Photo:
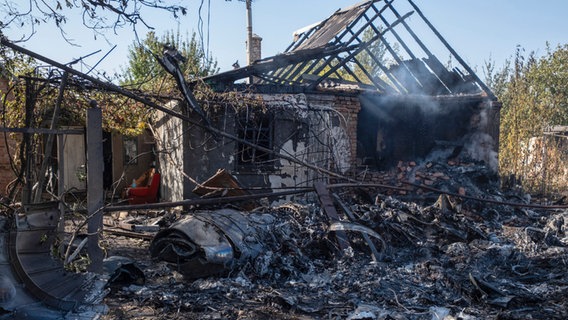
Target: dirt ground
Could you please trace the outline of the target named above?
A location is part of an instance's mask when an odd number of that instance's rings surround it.
[[[414,189],[403,194],[377,188],[335,191],[353,213],[358,229],[346,228],[350,247],[342,252],[337,249],[335,232],[330,230],[330,221],[313,199],[269,207],[260,207],[251,213],[271,216],[275,219],[266,233],[258,236],[264,245],[262,252],[249,261],[235,265],[226,274],[200,279],[188,279],[176,270],[177,265],[151,259],[149,250],[151,240],[105,232],[104,244],[108,254],[129,257],[134,261],[133,268],[141,270],[144,277],[131,270],[124,271],[132,276],[130,280],[115,283],[104,301],[110,310],[104,319],[568,319],[568,211],[561,206],[545,208],[531,207],[528,196],[513,189],[502,191],[498,182],[484,167],[474,164],[458,167],[442,164],[405,171],[406,177],[437,175],[441,179],[432,179],[428,189]],[[159,219],[160,215],[139,212],[128,215],[141,221]],[[379,252],[375,260],[362,234],[370,238]],[[169,215],[179,219],[189,213],[174,212]],[[449,195],[443,196],[431,190],[444,190]],[[512,202],[530,206],[511,206]]]

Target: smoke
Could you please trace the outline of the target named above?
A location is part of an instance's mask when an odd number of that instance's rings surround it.
[[[389,169],[399,161],[433,161],[441,159],[446,159],[468,154],[472,160],[484,161],[492,170],[496,170],[498,165],[496,149],[496,144],[492,136],[488,134],[488,126],[492,123],[488,117],[490,107],[478,96],[470,97],[454,96],[399,95],[384,96],[367,94],[360,97],[362,108],[359,116],[358,133],[358,157],[367,165],[376,165],[378,169]]]
[[[489,106],[486,106],[478,113],[471,117],[471,134],[465,137],[464,147],[469,156],[474,160],[485,162],[490,169],[496,172],[498,169],[498,154],[496,151],[496,146],[494,138],[487,133],[489,124],[488,113]]]
[[[495,149],[495,143],[493,137],[486,133],[480,132],[475,132],[469,136],[464,147],[469,156],[474,160],[483,161],[492,171],[497,171],[498,167],[498,155]]]

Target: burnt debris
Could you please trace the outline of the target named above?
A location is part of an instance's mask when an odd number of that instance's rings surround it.
[[[322,207],[308,193],[306,201],[272,206],[261,206],[250,212],[228,210],[179,212],[177,221],[159,233],[148,246],[154,260],[147,257],[137,257],[146,265],[145,272],[152,275],[146,285],[126,285],[109,297],[108,301],[122,301],[135,294],[139,299],[117,307],[128,315],[144,310],[157,314],[179,314],[185,317],[246,319],[253,318],[431,319],[542,318],[561,319],[566,317],[568,275],[565,271],[568,254],[568,217],[564,208],[531,207],[517,190],[501,191],[494,172],[481,163],[462,157],[451,160],[440,158],[422,163],[402,162],[383,179],[390,184],[361,185],[356,193],[346,185],[327,185],[334,198],[345,204],[337,207],[340,221],[334,221],[325,214]],[[334,234],[339,231],[345,232],[348,247],[341,249]],[[376,260],[368,241],[375,245]]]
[[[257,120],[247,104],[242,120],[236,111],[220,119],[209,118],[197,103],[177,64],[182,61],[173,49],[167,47],[160,61],[175,78],[188,103],[200,118],[167,107],[34,54],[1,38],[2,44],[39,59],[110,92],[117,92],[192,126],[180,129],[195,136],[199,143],[178,140],[181,135],[163,136],[181,156],[201,157],[197,160],[178,164],[184,175],[172,170],[163,183],[177,189],[186,177],[199,181],[213,165],[222,170],[190,191],[205,198],[186,200],[187,190],[176,190],[184,199],[143,205],[102,207],[102,202],[90,213],[107,216],[89,234],[92,240],[104,233],[106,251],[124,257],[104,260],[106,283],[89,273],[70,272],[52,255],[57,243],[57,210],[0,216],[0,317],[43,312],[28,305],[55,308],[53,319],[65,314],[97,317],[106,310],[101,299],[111,308],[106,318],[169,318],[252,319],[290,318],[403,319],[567,318],[568,218],[565,205],[534,204],[519,189],[501,190],[495,173],[498,118],[498,105],[493,94],[445,41],[411,1],[376,1],[366,1],[336,12],[326,20],[298,31],[291,46],[281,55],[259,60],[248,66],[202,79],[221,91],[242,79],[255,77],[250,93],[260,94],[271,115]],[[423,42],[418,30],[429,30],[465,71],[443,65]],[[232,118],[245,128],[234,133],[208,123]],[[68,245],[79,257],[88,241],[77,238]],[[203,138],[199,129],[231,142]],[[185,146],[203,146],[211,152],[200,154],[198,149],[181,149]],[[237,168],[241,176],[234,176],[225,168]],[[207,142],[228,149],[208,149]],[[231,160],[238,152],[241,156],[234,167]],[[385,171],[368,171],[370,164]],[[288,125],[276,128],[273,119]],[[223,158],[219,163],[203,155]],[[294,165],[282,171],[284,161]],[[251,177],[246,185],[238,178]],[[295,195],[294,202],[282,197]]]

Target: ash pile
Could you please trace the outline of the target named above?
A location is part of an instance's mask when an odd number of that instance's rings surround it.
[[[163,227],[148,244],[150,255],[136,258],[147,279],[145,284],[125,284],[116,288],[106,299],[112,311],[107,317],[147,318],[256,319],[568,319],[568,213],[562,205],[548,206],[530,203],[530,197],[515,189],[501,192],[497,177],[481,163],[473,161],[443,161],[420,164],[400,162],[398,168],[382,177],[392,185],[362,186],[354,189],[339,185],[326,187],[338,213],[338,220],[326,213],[326,206],[312,194],[304,201],[258,208],[246,212],[227,208],[192,212],[178,212],[174,222]]]

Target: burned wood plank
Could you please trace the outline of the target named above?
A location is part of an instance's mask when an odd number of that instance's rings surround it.
[[[335,72],[344,65],[350,60],[366,48],[375,41],[381,38],[387,32],[398,24],[405,20],[415,12],[411,11],[395,21],[391,24],[390,28],[386,28],[383,32],[375,36],[368,41],[359,45],[357,49],[350,53],[347,57],[343,59],[343,62],[334,66],[323,75],[321,77],[321,81],[317,81],[313,83],[308,87],[311,89],[315,89],[321,82],[331,74]],[[318,72],[323,71],[323,67],[316,71]]]
[[[147,234],[119,229],[110,227],[105,227],[103,231],[106,233],[109,233],[121,236],[126,236],[126,237],[142,239],[147,240],[151,240],[155,237],[154,236],[153,234]]]
[[[47,134],[66,135],[70,135],[72,134],[77,135],[81,135],[85,133],[85,131],[80,129],[58,129],[36,128],[16,128],[0,127],[0,132],[12,132],[16,133],[35,134]]]
[[[325,212],[332,222],[340,221],[339,216],[334,205],[329,191],[326,186],[323,182],[318,182],[314,184],[315,190],[320,200],[322,209]],[[342,252],[350,246],[345,232],[338,230],[336,234],[338,245]]]
[[[423,20],[430,28],[439,39],[462,66],[475,80],[478,85],[483,89],[492,100],[497,100],[497,98],[493,92],[475,73],[450,45],[442,36],[438,31],[425,16],[420,9],[416,6],[412,0],[408,0],[409,3]]]

